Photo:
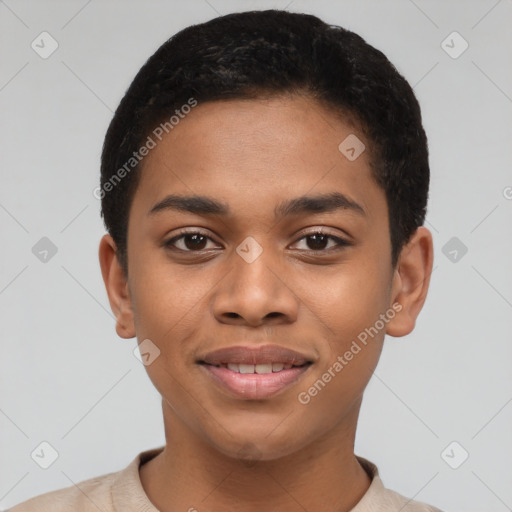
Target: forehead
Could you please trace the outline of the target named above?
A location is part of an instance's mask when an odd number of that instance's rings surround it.
[[[159,140],[155,139],[156,145],[143,161],[142,174],[134,201],[154,205],[168,194],[214,196],[236,207],[247,207],[248,201],[256,208],[264,208],[272,203],[272,210],[286,198],[305,195],[309,192],[320,194],[337,191],[363,206],[368,215],[382,215],[382,207],[386,208],[384,193],[371,176],[370,165],[371,147],[356,126],[310,98],[300,96],[262,99],[230,100],[200,103]]]

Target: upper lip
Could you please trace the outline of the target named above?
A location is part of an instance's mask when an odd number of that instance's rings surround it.
[[[279,363],[296,365],[297,366],[312,362],[312,359],[303,354],[287,348],[277,345],[265,345],[257,347],[249,346],[233,346],[219,349],[209,353],[198,360],[200,362],[212,365],[229,364],[250,364],[254,365],[259,364]]]

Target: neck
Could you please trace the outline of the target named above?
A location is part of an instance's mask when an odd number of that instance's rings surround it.
[[[161,512],[192,511],[204,512],[235,509],[245,512],[259,511],[270,508],[284,512],[325,511],[348,512],[356,505],[369,487],[371,480],[354,455],[355,429],[360,402],[354,411],[355,417],[345,419],[334,431],[297,451],[292,454],[273,460],[241,460],[226,456],[200,438],[177,418],[167,404],[163,401],[166,438],[166,446],[163,452],[140,468],[141,483],[150,500]]]

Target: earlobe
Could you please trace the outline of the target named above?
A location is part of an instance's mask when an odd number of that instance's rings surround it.
[[[135,330],[133,312],[127,278],[120,264],[117,256],[116,245],[113,238],[107,234],[102,237],[99,247],[99,258],[102,275],[108,296],[111,308],[116,318],[116,331],[119,336],[126,339],[135,337]]]
[[[386,334],[396,337],[406,336],[414,329],[417,318],[425,302],[429,286],[433,263],[433,246],[432,235],[427,228],[420,226],[416,231],[402,251],[393,277],[391,299],[391,305],[398,303],[403,307],[400,311],[387,325]]]

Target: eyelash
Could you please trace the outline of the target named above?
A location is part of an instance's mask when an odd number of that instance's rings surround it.
[[[324,235],[329,240],[335,241],[338,246],[334,248],[324,249],[313,249],[303,250],[304,252],[313,253],[328,253],[333,250],[337,250],[352,245],[351,243],[344,239],[327,233],[319,229],[319,230],[310,232],[302,235],[294,244],[315,235]],[[173,245],[178,241],[188,235],[200,235],[212,241],[214,240],[206,233],[200,230],[196,229],[192,231],[183,230],[179,234],[164,242],[164,246],[169,249],[179,251],[185,253],[200,253],[206,249],[196,251],[192,250],[186,250],[177,248]]]

